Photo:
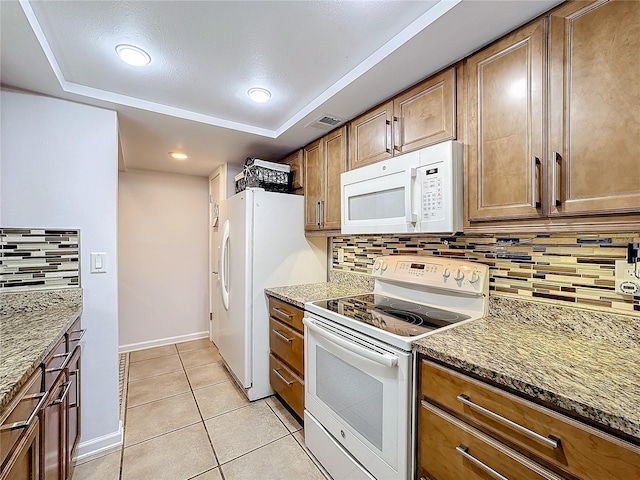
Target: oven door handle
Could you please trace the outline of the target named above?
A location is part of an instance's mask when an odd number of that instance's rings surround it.
[[[350,352],[360,355],[375,362],[390,368],[398,365],[398,357],[387,353],[382,354],[348,341],[318,326],[310,320],[303,318],[304,325],[313,332]]]

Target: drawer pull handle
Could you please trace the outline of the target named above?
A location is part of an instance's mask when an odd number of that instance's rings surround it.
[[[500,480],[508,480],[508,478],[502,475],[484,463],[479,460],[468,453],[468,448],[464,445],[460,445],[456,447],[456,451],[462,455],[465,458],[480,468],[485,471],[494,478]]]
[[[278,314],[283,316],[289,319],[293,319],[293,315],[286,312],[276,307],[275,306],[272,310]]]
[[[287,337],[277,330],[273,328],[272,332],[282,339],[288,343],[292,343],[293,339]]]
[[[76,395],[76,402],[71,404],[70,403],[70,408],[80,408],[80,386],[79,369],[75,369],[77,370],[70,371],[69,373],[70,377],[71,375],[75,376],[75,381],[76,389],[75,387]]]
[[[62,364],[59,368],[49,368],[45,369],[45,373],[59,372],[63,371],[67,366],[72,356],[75,351],[75,349],[70,352],[63,354],[58,354],[53,356],[53,358],[55,358],[66,357]]]
[[[75,339],[69,338],[69,340],[73,342],[77,342],[81,340],[86,332],[86,329],[79,329],[81,330],[77,330],[71,331],[69,337],[71,337],[71,334],[75,334],[79,333],[80,334],[78,338],[73,338]]]
[[[467,395],[461,394],[456,398],[465,405],[482,413],[497,421],[515,429],[516,430],[532,438],[537,441],[553,448],[558,448],[560,444],[560,440],[547,437],[545,437],[531,430],[508,419],[472,402]]]
[[[279,371],[279,369],[272,369],[273,372],[284,382],[289,386],[293,384],[295,382],[287,380]]]
[[[9,430],[28,428],[31,424],[42,408],[47,397],[49,392],[48,391],[26,396],[22,399],[31,399],[40,398],[40,400],[30,415],[26,420],[19,422],[15,422],[11,424],[0,426],[0,431]]]
[[[57,400],[53,401],[51,405],[58,405],[62,403],[63,403],[69,392],[72,382],[69,381],[62,385],[66,385],[65,389],[61,397]]]

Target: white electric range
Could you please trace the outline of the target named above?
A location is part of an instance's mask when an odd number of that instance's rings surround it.
[[[426,336],[485,316],[487,312],[488,286],[488,266],[477,263],[438,257],[396,255],[377,258],[373,266],[374,292],[367,294],[305,304],[305,441],[309,449],[319,460],[335,480],[377,479],[382,480],[409,480],[414,474],[415,402],[415,356],[412,352],[412,342]]]

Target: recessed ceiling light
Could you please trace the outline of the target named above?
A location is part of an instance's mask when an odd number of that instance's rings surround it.
[[[185,153],[179,152],[169,152],[169,155],[173,158],[177,160],[184,160],[188,158],[188,157]]]
[[[116,46],[116,51],[121,59],[126,63],[130,65],[137,66],[143,66],[149,64],[151,60],[151,58],[149,54],[143,50],[137,47],[130,45],[125,44],[121,44]]]
[[[249,97],[254,101],[258,103],[263,103],[268,101],[271,97],[271,93],[267,90],[263,88],[252,88],[248,90]]]

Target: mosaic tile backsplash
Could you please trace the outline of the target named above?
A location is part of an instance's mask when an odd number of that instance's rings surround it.
[[[490,294],[525,297],[535,301],[547,302],[640,316],[640,297],[615,293],[615,260],[626,259],[627,243],[640,242],[640,233],[622,234],[540,234],[528,236],[519,235],[492,237],[462,235],[444,238],[424,236],[339,236],[332,239],[332,265],[335,272],[344,272],[370,274],[375,258],[382,255],[403,254],[413,255],[442,256],[484,263],[490,267]],[[342,248],[343,262],[337,261]]]
[[[8,292],[80,287],[79,259],[79,230],[20,229],[10,228],[0,228],[0,292]]]

